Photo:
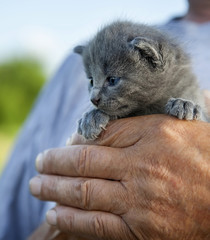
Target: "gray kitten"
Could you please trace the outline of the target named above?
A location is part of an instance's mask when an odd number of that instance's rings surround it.
[[[126,21],[117,21],[101,29],[91,41],[85,46],[77,46],[74,51],[82,55],[87,76],[89,80],[89,87],[90,99],[93,104],[92,109],[84,114],[78,125],[78,133],[82,135],[87,139],[95,139],[107,125],[110,120],[132,116],[167,113],[180,119],[192,120],[196,119],[206,121],[208,120],[202,110],[204,103],[200,89],[191,68],[189,58],[175,41],[164,33],[152,27],[147,26]]]

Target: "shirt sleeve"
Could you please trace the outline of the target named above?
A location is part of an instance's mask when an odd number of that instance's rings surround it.
[[[30,194],[28,184],[30,179],[37,174],[35,167],[35,159],[38,153],[46,149],[55,147],[64,146],[66,140],[75,130],[77,120],[81,117],[82,113],[86,108],[88,104],[88,92],[86,86],[86,80],[83,68],[81,57],[75,54],[71,54],[62,65],[52,80],[46,83],[37,100],[17,139],[16,143],[9,160],[0,178],[0,232],[0,240],[26,239],[44,220],[46,211],[54,205],[54,203],[44,202],[35,198]]]

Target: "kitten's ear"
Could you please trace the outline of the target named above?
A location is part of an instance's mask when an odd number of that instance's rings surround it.
[[[147,59],[149,63],[151,63],[154,68],[163,68],[164,64],[163,58],[161,52],[156,43],[152,40],[147,38],[141,37],[135,37],[130,43],[131,46],[138,50],[141,54],[141,55]]]
[[[82,54],[84,50],[85,46],[79,45],[77,46],[73,49],[75,53],[82,55]]]

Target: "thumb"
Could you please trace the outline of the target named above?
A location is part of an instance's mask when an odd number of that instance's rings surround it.
[[[157,128],[164,120],[168,121],[171,117],[164,115],[150,115],[146,116],[142,116],[127,118],[111,121],[108,125],[106,130],[102,132],[96,140],[87,140],[82,136],[76,133],[72,135],[71,139],[67,140],[67,145],[100,145],[120,148],[127,147],[133,145],[146,135],[151,128]]]

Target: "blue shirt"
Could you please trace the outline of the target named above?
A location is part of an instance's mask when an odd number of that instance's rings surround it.
[[[0,198],[1,202],[0,207],[0,240],[21,240],[26,238],[45,218],[45,212],[54,205],[54,203],[44,202],[38,200],[31,195],[29,191],[29,179],[38,174],[35,169],[35,159],[38,153],[46,149],[51,148],[65,146],[66,139],[75,131],[77,121],[87,109],[89,102],[88,98],[87,81],[84,73],[80,56],[76,54],[70,54],[53,79],[45,85],[30,115],[24,125],[20,133],[9,161],[1,177],[0,184]]]
[[[178,39],[178,40],[183,46],[183,48],[189,55],[191,57],[193,70],[199,81],[201,89],[210,89],[210,53],[209,49],[210,45],[210,22],[200,24],[184,20],[177,21],[171,21],[167,24],[162,27],[167,31],[173,36]]]
[[[14,148],[7,165],[0,179],[0,240],[24,240],[44,221],[46,211],[50,208],[54,206],[54,203],[40,201],[30,195],[28,184],[29,180],[37,174],[35,167],[35,159],[37,154],[48,148],[59,147],[64,146],[67,138],[76,130],[76,122],[86,110],[89,104],[87,86],[87,81],[84,73],[80,55],[70,54],[53,79],[46,84],[39,97],[31,113],[20,132]],[[192,54],[194,70],[200,81],[202,88],[210,89],[210,29],[210,23],[200,25],[184,21],[172,21],[163,28],[171,32],[179,38],[181,36],[181,41],[188,44],[187,50]]]

